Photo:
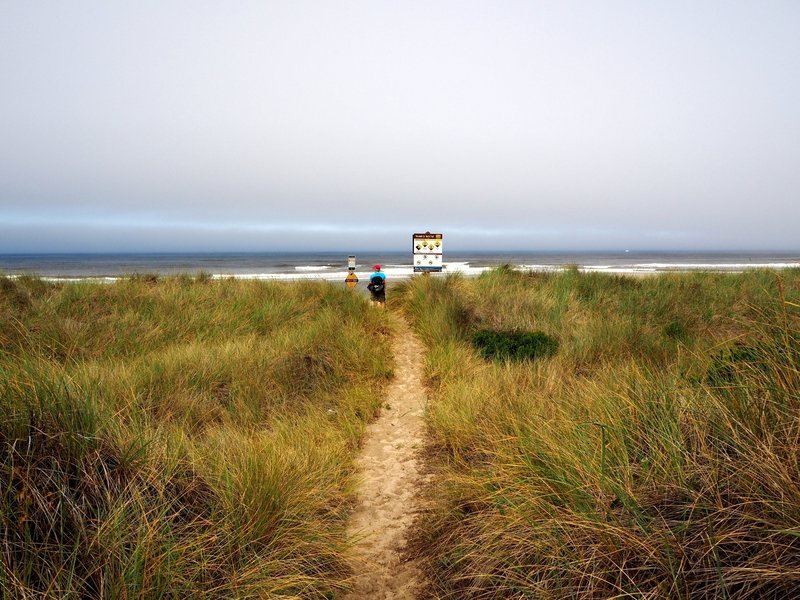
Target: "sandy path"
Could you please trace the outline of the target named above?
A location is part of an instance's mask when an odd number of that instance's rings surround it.
[[[356,576],[352,593],[346,597],[351,600],[372,599],[414,599],[416,591],[422,587],[422,574],[415,562],[402,559],[406,536],[419,505],[418,490],[423,477],[419,454],[423,445],[424,427],[423,416],[425,396],[422,380],[422,346],[405,321],[397,318],[397,335],[392,344],[396,363],[395,377],[387,389],[386,402],[389,408],[384,408],[376,421],[368,425],[362,450],[357,462],[361,475],[356,510],[352,516],[348,532],[357,542],[353,549],[353,566]]]

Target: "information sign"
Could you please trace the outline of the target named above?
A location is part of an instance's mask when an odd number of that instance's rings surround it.
[[[412,237],[412,248],[414,272],[441,272],[443,269],[443,235],[439,233],[424,232],[426,233],[414,233]]]

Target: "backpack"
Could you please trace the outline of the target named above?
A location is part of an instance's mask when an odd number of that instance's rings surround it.
[[[376,278],[371,279],[369,285],[368,283],[367,289],[374,294],[378,294],[383,292],[385,288],[384,280],[379,277],[374,277]]]

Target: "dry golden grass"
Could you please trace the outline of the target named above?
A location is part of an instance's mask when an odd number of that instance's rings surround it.
[[[364,299],[334,285],[290,284],[176,278],[137,277],[111,284],[50,284],[31,278],[0,280],[0,588],[7,598],[43,598],[332,597],[347,586],[345,519],[352,490],[352,463],[365,424],[382,401],[376,390],[391,376],[387,315],[371,309]]]
[[[413,551],[424,556],[436,596],[458,598],[790,598],[800,594],[800,271],[729,274],[673,274],[644,279],[582,274],[576,271],[544,276],[499,269],[475,279],[417,278],[396,291],[395,305],[405,309],[428,347],[427,374],[432,393],[428,418],[432,438],[431,455],[435,473]],[[556,356],[526,362],[486,361],[470,343],[473,331],[487,329],[542,331],[560,341]]]

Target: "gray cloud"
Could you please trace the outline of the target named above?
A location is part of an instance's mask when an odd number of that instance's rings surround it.
[[[442,229],[464,248],[798,248],[796,227],[800,220],[800,78],[800,6],[795,3],[674,2],[669,4],[560,2],[348,2],[236,3],[234,7],[197,1],[160,3],[5,3],[0,11],[0,217],[0,252],[31,250],[241,249],[266,250],[281,246],[344,248],[356,234],[366,248],[404,247],[411,229]]]

